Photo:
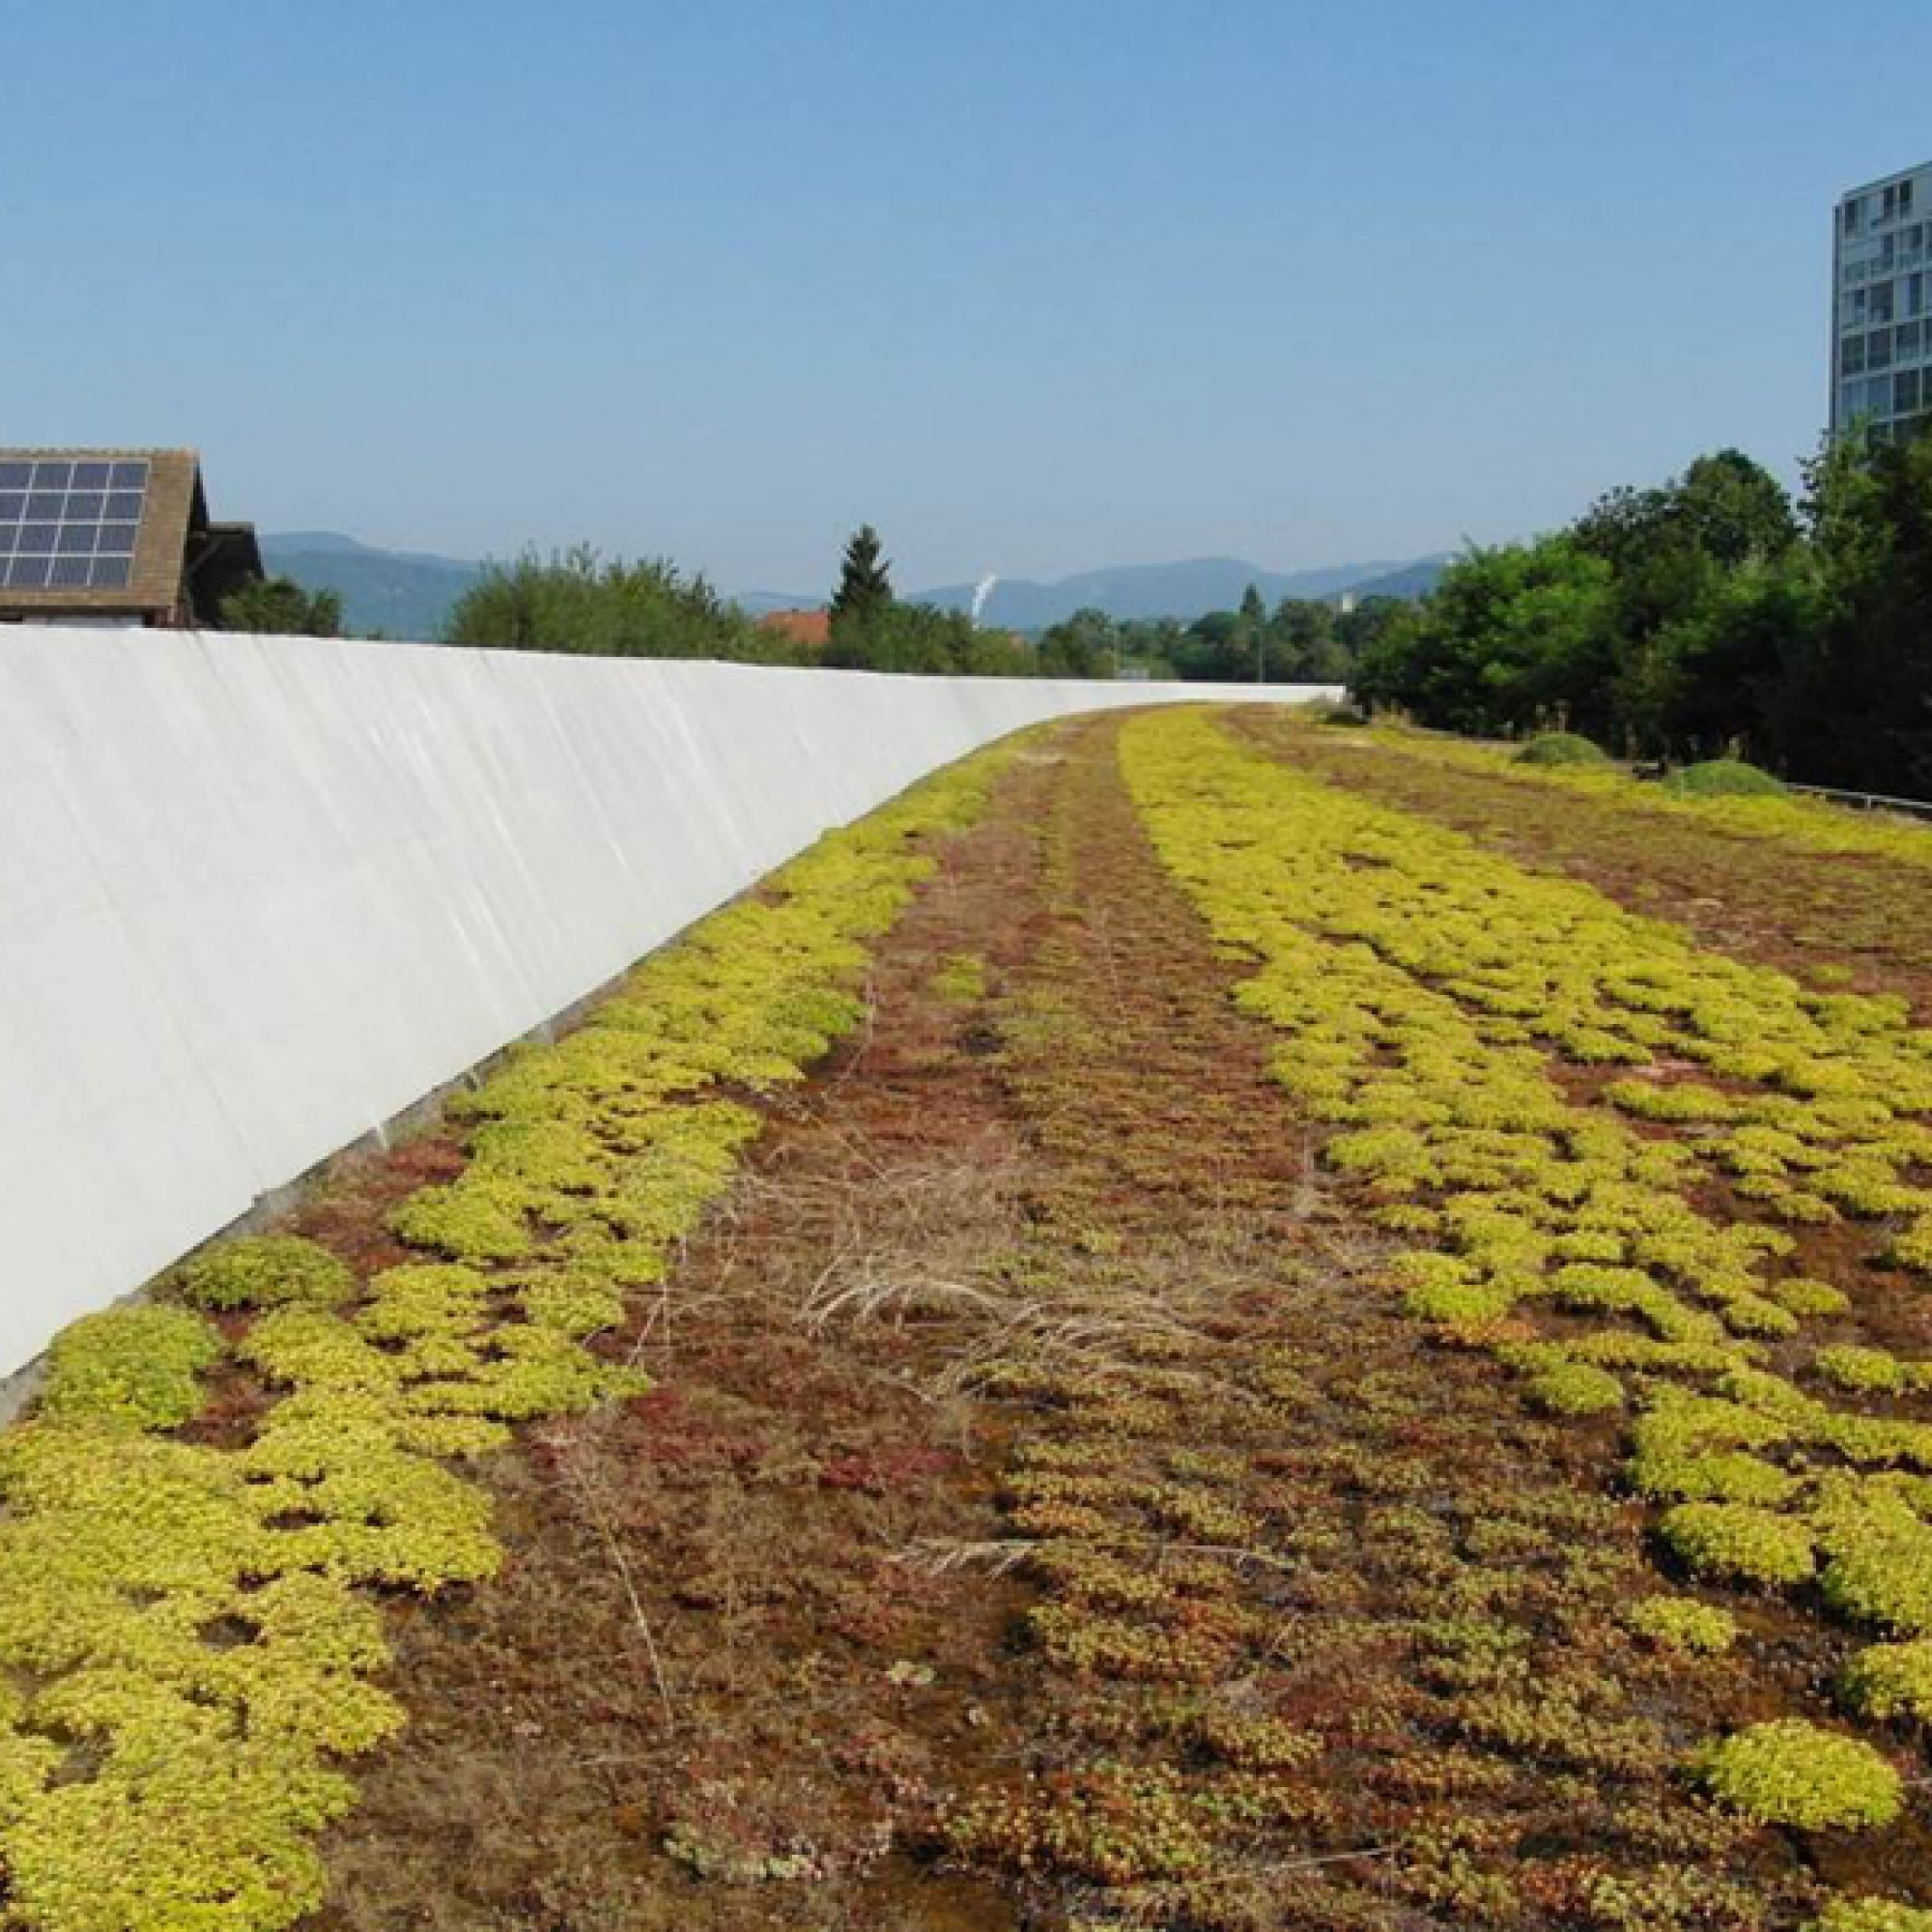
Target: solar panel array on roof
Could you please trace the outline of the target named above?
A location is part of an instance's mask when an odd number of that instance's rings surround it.
[[[119,589],[128,585],[148,489],[150,466],[145,459],[81,460],[58,458],[0,461],[0,589]]]

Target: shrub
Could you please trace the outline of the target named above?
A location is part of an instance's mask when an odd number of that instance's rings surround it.
[[[1921,1213],[1894,1238],[1891,1248],[1891,1258],[1897,1264],[1932,1274],[1932,1213]]]
[[[459,645],[630,657],[716,659],[757,662],[798,661],[808,655],[780,633],[761,629],[738,608],[723,599],[701,575],[689,577],[668,560],[605,559],[585,545],[547,557],[528,550],[512,563],[490,563],[457,603],[444,625],[447,641]]]
[[[1762,769],[1740,760],[1719,759],[1687,766],[1674,774],[1665,781],[1665,789],[1674,795],[1693,797],[1781,796],[1786,790],[1781,781]]]
[[[1409,1314],[1455,1330],[1479,1331],[1501,1321],[1510,1312],[1515,1298],[1507,1289],[1494,1284],[1452,1283],[1442,1282],[1410,1287],[1404,1295],[1404,1307]]]
[[[1815,1569],[1815,1555],[1811,1537],[1802,1523],[1764,1508],[1733,1502],[1690,1502],[1667,1511],[1662,1521],[1662,1533],[1671,1548],[1700,1574],[1723,1576],[1767,1584],[1793,1584],[1808,1580]]]
[[[974,1863],[1028,1871],[1045,1864],[1062,1867],[1105,1888],[1192,1877],[1210,1867],[1214,1847],[1179,1779],[1168,1770],[1103,1763],[1025,1791],[983,1796],[945,1819],[942,1827],[954,1851]]]
[[[1634,1486],[1648,1499],[1753,1505],[1763,1509],[1775,1509],[1790,1500],[1800,1487],[1798,1480],[1775,1464],[1747,1451],[1723,1450],[1678,1451],[1651,1450],[1633,1456],[1628,1466]]]
[[[1834,1315],[1847,1312],[1851,1304],[1844,1292],[1832,1285],[1807,1277],[1789,1277],[1771,1285],[1767,1292],[1771,1298],[1800,1317]]]
[[[390,1229],[408,1242],[469,1263],[518,1260],[530,1254],[534,1241],[525,1214],[525,1196],[515,1185],[484,1170],[472,1170],[452,1183],[422,1188],[398,1206],[389,1216]]]
[[[1516,762],[1539,767],[1584,766],[1606,766],[1609,762],[1607,754],[1592,741],[1578,734],[1558,731],[1544,733],[1529,740],[1516,755]]]
[[[182,1298],[201,1307],[223,1310],[299,1303],[328,1305],[348,1299],[355,1292],[355,1280],[346,1264],[317,1244],[296,1236],[242,1236],[216,1244],[181,1265],[169,1284]]]
[[[1882,1350],[1858,1345],[1840,1345],[1820,1350],[1814,1361],[1819,1374],[1841,1387],[1856,1392],[1897,1394],[1912,1388],[1918,1378],[1917,1365],[1904,1362]]]
[[[1841,1679],[1841,1689],[1852,1708],[1882,1720],[1902,1715],[1932,1724],[1932,1638],[1872,1645],[1852,1659]]]
[[[1633,1629],[1665,1649],[1711,1655],[1722,1654],[1732,1646],[1738,1634],[1736,1621],[1726,1609],[1692,1598],[1662,1596],[1645,1599],[1630,1609],[1627,1620]]]
[[[1622,1380],[1605,1369],[1585,1362],[1570,1361],[1551,1364],[1529,1376],[1526,1392],[1538,1406],[1556,1415],[1586,1416],[1622,1408],[1626,1396]]]
[[[956,1004],[973,1004],[983,998],[986,990],[986,971],[984,961],[976,954],[954,953],[947,956],[932,976],[931,989],[938,998]]]
[[[1932,1636],[1932,1530],[1901,1493],[1875,1481],[1859,1482],[1840,1477],[1833,1480],[1812,1510],[1812,1521],[1828,1559],[1820,1584],[1827,1601],[1843,1615],[1887,1627],[1902,1635]]]
[[[1885,1827],[1897,1818],[1903,1804],[1902,1782],[1894,1767],[1872,1747],[1794,1718],[1756,1724],[1705,1750],[1697,1761],[1698,1775],[1715,1797],[1760,1823],[1809,1831]]]
[[[41,1400],[42,1413],[60,1420],[147,1430],[173,1428],[190,1419],[202,1406],[199,1378],[223,1352],[220,1338],[204,1319],[187,1310],[156,1304],[109,1310],[80,1319],[60,1333],[49,1349],[47,1379]]]
[[[1806,1927],[1804,1932],[1932,1932],[1932,1912],[1872,1896],[1856,1899],[1840,1899],[1831,1902],[1820,1917]]]
[[[1720,1090],[1699,1083],[1687,1081],[1669,1084],[1644,1079],[1628,1079],[1611,1084],[1605,1091],[1605,1097],[1623,1110],[1656,1122],[1689,1124],[1728,1122],[1738,1115],[1737,1101]]]

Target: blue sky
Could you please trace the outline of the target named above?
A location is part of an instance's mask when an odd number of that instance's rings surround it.
[[[572,542],[681,558],[731,587],[820,588],[852,525],[878,522],[904,585],[1227,553],[1283,568],[1412,554],[1551,526],[1612,483],[1654,480],[1706,448],[1736,442],[1790,475],[1824,412],[1830,205],[1843,187],[1932,156],[1932,9],[1919,0],[1400,0],[1143,5],[1137,0],[635,4],[91,0],[83,7],[0,0],[8,100],[0,194],[0,440],[198,444],[220,513],[465,555]]]

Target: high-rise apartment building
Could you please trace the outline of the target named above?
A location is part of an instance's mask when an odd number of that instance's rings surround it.
[[[1932,162],[1849,191],[1838,202],[1834,222],[1831,425],[1834,436],[1863,419],[1879,435],[1907,434],[1932,419]]]

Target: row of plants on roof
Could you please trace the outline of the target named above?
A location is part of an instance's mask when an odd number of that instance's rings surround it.
[[[1527,783],[1582,791],[1633,811],[1677,815],[1732,834],[1822,853],[1875,856],[1917,866],[1932,866],[1932,824],[1899,813],[1855,811],[1801,794],[1758,767],[1732,758],[1709,760],[1666,771],[1660,783],[1620,766],[1591,741],[1570,731],[1538,734],[1514,751],[1383,723],[1372,724],[1363,734],[1373,745],[1407,758]]]
[[[861,1017],[866,954],[933,863],[920,847],[980,812],[1000,753],[955,767],[789,864],[756,895],[704,921],[556,1044],[518,1048],[481,1088],[454,1103],[469,1147],[463,1173],[403,1200],[389,1225],[419,1258],[362,1280],[327,1248],[289,1235],[227,1239],[178,1269],[149,1300],[82,1319],[56,1340],[37,1412],[0,1436],[0,1922],[50,1932],[270,1932],[312,1911],[324,1895],[317,1834],[355,1800],[348,1766],[404,1724],[405,1710],[385,1687],[384,1598],[487,1582],[503,1560],[475,1461],[505,1445],[517,1425],[640,1393],[644,1378],[597,1341],[621,1327],[632,1292],[656,1282],[761,1124],[751,1098],[794,1081]],[[268,1406],[238,1443],[198,1425],[224,1378],[266,1387]]]
[[[1902,1773],[1900,1746],[1932,1719],[1932,1365],[1872,1346],[1859,1320],[1862,1295],[1932,1293],[1932,1042],[1898,998],[1811,989],[1778,972],[1700,949],[1679,929],[1632,915],[1581,884],[1529,872],[1458,834],[1330,786],[1238,746],[1203,715],[1151,715],[1129,722],[1122,740],[1127,783],[1162,861],[1233,953],[1254,962],[1236,998],[1283,1036],[1273,1077],[1327,1135],[1323,1158],[1400,1245],[1385,1270],[1391,1290],[1446,1343],[1490,1354],[1537,1408],[1585,1429],[1615,1425],[1624,1489],[1651,1506],[1658,1559],[1701,1594],[1646,1610],[1663,1640],[1750,1656],[1749,1597],[1772,1593],[1841,1634],[1833,1722],[1788,1711],[1706,1741],[1684,1766],[1719,1802],[1794,1830],[1882,1827],[1898,1817],[1923,1766]],[[1805,1237],[1828,1228],[1855,1235],[1860,1261],[1807,1273]]]
[[[1350,681],[1361,700],[1435,727],[1484,736],[1518,736],[1557,721],[1593,740],[1646,756],[1707,761],[1740,749],[1751,760],[1795,780],[1917,798],[1932,797],[1932,436],[1902,443],[1844,436],[1807,464],[1796,503],[1760,465],[1729,448],[1699,460],[1661,488],[1612,491],[1564,530],[1531,543],[1469,551],[1422,603],[1399,610],[1366,648]]]

